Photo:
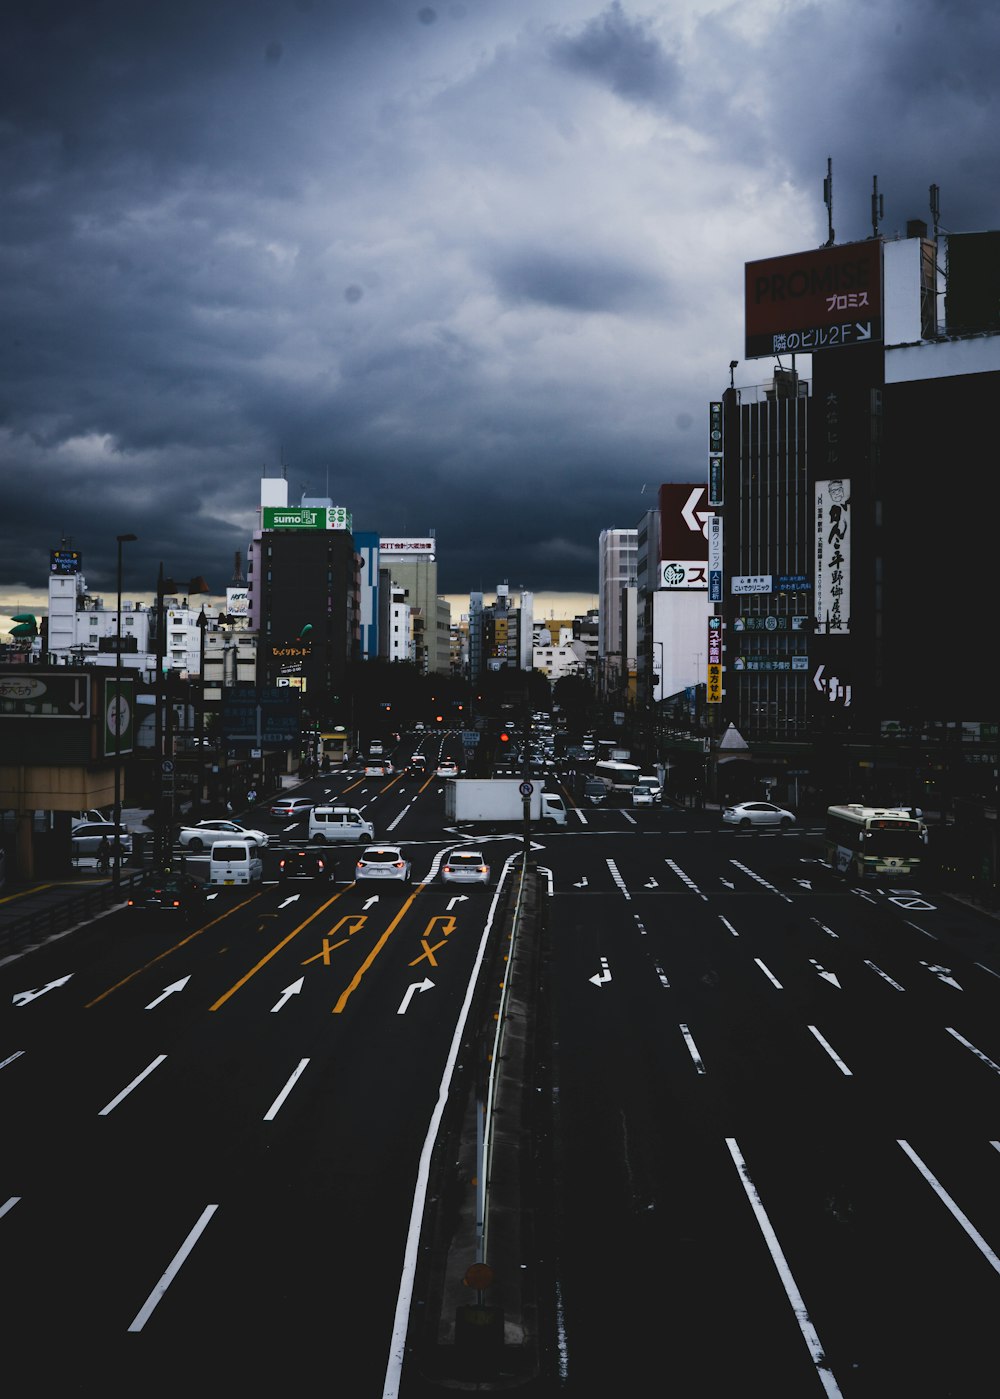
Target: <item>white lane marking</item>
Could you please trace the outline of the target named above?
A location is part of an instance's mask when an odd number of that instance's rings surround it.
[[[840,982],[835,973],[827,970],[815,959],[809,958],[808,960],[817,972],[819,976],[838,988],[842,989]]]
[[[206,1207],[179,1250],[128,1328],[128,1332],[137,1332],[141,1330],[178,1272],[214,1213],[218,1208],[217,1203]]]
[[[606,863],[614,881],[622,892],[626,900],[630,900],[631,896],[614,860],[607,858]]]
[[[125,1098],[139,1084],[167,1058],[166,1054],[159,1055],[117,1095],[106,1106],[100,1110],[99,1115],[109,1115]]]
[[[735,859],[731,859],[730,863],[743,872],[749,877],[754,880],[773,893],[790,903],[792,902],[791,896],[781,893],[775,886],[741,862]]]
[[[668,859],[664,862],[691,891],[700,895],[704,901],[707,901],[707,895],[701,892],[697,885],[680,867],[675,861]]]
[[[829,1368],[824,1351],[778,1241],[736,1141],[729,1138],[726,1143],[738,1171],[746,1193],[764,1237],[796,1319],[827,1396],[841,1396],[841,1391]]]
[[[0,1205],[0,1217],[2,1217],[14,1207],[14,1205],[20,1201],[21,1197],[15,1196],[10,1196],[7,1201]]]
[[[982,1062],[987,1065],[996,1072],[1000,1074],[1000,1065],[998,1065],[963,1036],[956,1030],[947,1025],[945,1030],[955,1038],[968,1049]]]
[[[538,865],[537,872],[545,877],[547,885],[547,892],[549,897],[553,897],[553,878],[552,869]]]
[[[299,1063],[265,1114],[263,1120],[268,1121],[273,1120],[284,1103],[289,1093],[303,1073],[305,1068],[309,1062],[309,1058],[302,1058]]]
[[[754,961],[777,989],[783,989],[781,984],[760,959],[755,957]]]
[[[815,1026],[807,1025],[808,1029],[830,1056],[841,1071],[847,1076],[853,1076],[852,1070],[849,1069],[845,1063],[836,1053],[828,1042]]]
[[[816,924],[818,928],[830,937],[835,939],[839,939],[839,935],[816,918],[812,917],[810,921]]]
[[[902,992],[905,988],[874,963],[866,959],[862,963],[873,971],[897,990]]]
[[[688,1026],[682,1023],[679,1027],[698,1074],[705,1074],[706,1070],[698,1050],[690,1033]]]
[[[1000,1259],[974,1227],[968,1218],[947,1193],[926,1165],[904,1139],[897,1139],[898,1144],[917,1168],[969,1237],[993,1268],[1000,1274]]]
[[[739,937],[739,934],[730,922],[724,917],[720,916],[720,920],[724,927],[735,937]]]
[[[909,926],[923,935],[933,940],[939,940],[937,935],[921,927],[911,920],[904,920],[907,926]]]
[[[18,1058],[24,1055],[25,1051],[15,1051],[0,1063],[0,1069],[6,1068],[8,1066]]]

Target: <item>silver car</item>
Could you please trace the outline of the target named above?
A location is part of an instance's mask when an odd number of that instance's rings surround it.
[[[400,848],[396,846],[369,845],[361,854],[357,861],[355,869],[355,879],[359,881],[366,880],[386,880],[409,884],[411,880],[411,862],[405,859]]]
[[[784,829],[794,825],[796,818],[792,812],[769,801],[747,801],[725,807],[722,814],[722,822],[744,829],[759,827],[778,827]]]
[[[194,852],[210,848],[214,841],[229,836],[246,839],[252,839],[260,848],[268,845],[268,835],[261,831],[244,827],[239,822],[223,819],[206,819],[189,826],[181,826],[176,835],[176,843]]]
[[[453,849],[442,862],[440,872],[442,881],[448,883],[475,883],[488,884],[491,869],[480,850],[464,849]]]

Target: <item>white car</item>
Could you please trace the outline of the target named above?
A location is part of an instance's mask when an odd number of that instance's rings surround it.
[[[403,857],[401,849],[397,846],[373,846],[367,846],[358,859],[355,870],[355,880],[390,880],[409,885],[411,878],[411,863]]]
[[[450,883],[478,883],[487,884],[489,880],[490,868],[480,850],[463,848],[450,851],[441,864],[440,875],[443,882]]]
[[[653,789],[647,786],[637,785],[632,788],[631,795],[631,802],[633,806],[654,806],[656,802],[656,795]]]
[[[725,807],[722,814],[723,822],[744,829],[759,827],[778,827],[784,829],[791,827],[797,821],[794,813],[768,801],[747,801]]]
[[[189,826],[181,826],[175,836],[176,843],[189,850],[198,851],[210,848],[214,841],[230,837],[253,840],[261,848],[268,845],[268,836],[264,832],[246,827],[237,822],[223,818],[204,820]]]
[[[437,777],[442,778],[453,778],[459,776],[459,769],[457,764],[452,761],[443,761],[437,766],[436,773]]]

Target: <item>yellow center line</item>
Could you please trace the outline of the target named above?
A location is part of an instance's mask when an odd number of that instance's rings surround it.
[[[202,933],[253,901],[263,891],[257,891],[249,898],[222,913],[216,918],[194,930],[178,942],[158,954],[148,962],[137,968],[122,980],[108,988],[92,1000],[85,1004],[85,1008],[91,1008],[99,1003],[109,995],[125,986],[136,977],[153,967],[159,962],[184,946]]]
[[[359,986],[363,976],[371,966],[379,953],[412,904],[417,895],[426,887],[421,883],[406,900],[396,916],[380,937],[333,1008],[332,1013],[337,1015],[343,1011],[350,996]]]
[[[350,885],[340,890],[278,943],[251,968],[227,991],[209,1008],[211,1012],[217,1010],[233,995],[241,988],[299,933],[317,918],[354,886]]]

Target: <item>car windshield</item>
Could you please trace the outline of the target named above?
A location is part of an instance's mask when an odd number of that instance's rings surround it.
[[[477,866],[484,863],[483,858],[480,853],[470,852],[455,852],[448,858],[448,863],[452,865],[460,865],[464,864]]]

